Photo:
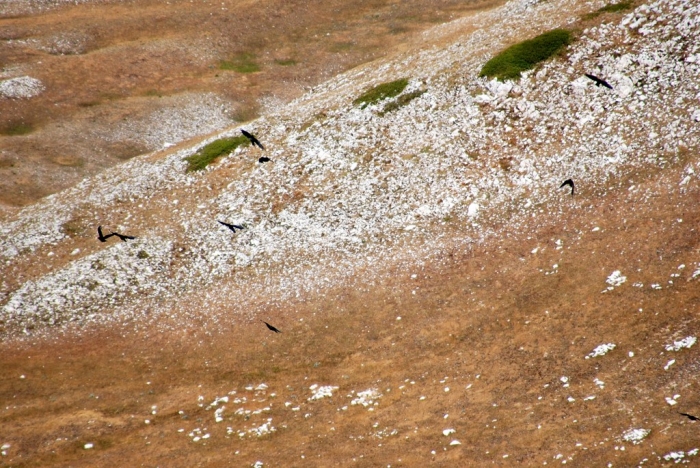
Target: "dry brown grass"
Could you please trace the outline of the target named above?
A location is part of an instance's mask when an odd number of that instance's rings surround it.
[[[541,465],[558,453],[574,456],[573,464],[584,466],[633,466],[653,450],[660,455],[677,448],[678,441],[695,441],[695,425],[679,417],[664,401],[664,396],[682,392],[682,411],[698,409],[697,348],[669,356],[659,355],[670,336],[691,334],[700,325],[693,311],[700,303],[696,280],[689,279],[700,248],[694,228],[700,221],[697,187],[680,194],[671,182],[679,179],[678,168],[661,172],[629,174],[640,190],[629,193],[624,180],[606,195],[586,193],[584,186],[575,199],[562,195],[562,216],[535,219],[529,232],[505,237],[479,247],[445,246],[445,256],[410,270],[385,264],[384,280],[377,284],[341,287],[269,311],[264,318],[283,330],[273,335],[258,321],[242,322],[234,304],[224,305],[231,317],[218,328],[170,334],[98,330],[49,343],[3,347],[1,386],[3,443],[10,443],[7,466],[117,466],[166,463],[170,466],[248,466],[260,459],[268,466],[452,466],[456,464]],[[215,424],[212,411],[198,406],[198,395],[204,395],[206,404],[234,389],[249,400],[245,405],[226,404],[223,423]],[[258,438],[227,436],[225,429],[258,426],[270,416],[278,432]],[[373,411],[349,404],[348,392],[376,388],[384,395]],[[652,428],[652,434],[639,446],[626,444],[626,452],[611,449],[629,427]],[[602,295],[607,275],[618,267],[631,276],[627,284]],[[340,386],[332,398],[307,403],[312,383]],[[594,347],[610,341],[618,347],[603,358],[583,359]],[[267,405],[271,411],[248,418],[232,414],[239,405],[251,409]],[[195,444],[185,434],[198,427],[213,435]],[[243,389],[263,382],[270,386],[264,396]],[[665,282],[681,263],[688,266],[671,286]],[[671,373],[661,369],[671,357],[677,360]],[[372,436],[382,429],[399,431],[394,436]],[[646,190],[657,195],[650,202],[639,201]],[[449,439],[440,432],[450,426],[458,431]],[[286,400],[302,407],[297,413],[284,406]],[[664,282],[662,291],[648,288],[652,282]],[[571,387],[563,388],[559,377],[569,376]],[[595,387],[593,378],[605,381],[605,390]],[[559,265],[557,274],[545,275],[555,262]],[[631,287],[632,280],[644,282],[645,288]],[[556,250],[555,239],[563,240],[563,250]],[[91,451],[81,448],[88,442],[96,445]],[[453,437],[463,445],[448,446]]]
[[[153,149],[127,135],[115,142],[100,133],[102,128],[110,128],[117,122],[137,121],[154,110],[161,99],[189,92],[196,93],[213,92],[223,97],[231,109],[231,121],[248,121],[266,110],[261,107],[260,98],[272,96],[285,102],[301,95],[305,89],[359,64],[390,54],[419,32],[431,26],[502,2],[489,0],[431,2],[416,0],[398,3],[387,0],[330,1],[309,3],[272,0],[251,3],[241,0],[199,4],[194,11],[189,1],[173,1],[165,6],[160,2],[141,0],[127,4],[112,2],[58,8],[42,13],[3,19],[4,39],[25,40],[0,49],[0,63],[6,69],[17,67],[45,83],[47,90],[36,98],[21,101],[0,99],[0,155],[12,155],[16,161],[11,169],[0,164],[0,207],[7,210],[26,205],[126,159]],[[73,54],[63,55],[47,52],[31,44],[50,42],[52,37],[72,34],[78,29],[85,35],[84,47]],[[242,57],[252,57],[260,72],[244,73],[219,69],[220,63]],[[57,156],[91,162],[80,167],[56,164]]]

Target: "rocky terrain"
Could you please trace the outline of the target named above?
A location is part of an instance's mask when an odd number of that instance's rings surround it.
[[[107,1],[18,0],[0,2],[0,214],[11,213],[137,155],[148,153],[190,138],[216,131],[275,109],[303,94],[305,90],[347,69],[388,54],[411,41],[415,33],[495,3],[491,0],[462,1],[458,0],[409,0],[398,2],[389,0],[323,1],[315,0],[207,1],[113,0]]]
[[[631,466],[697,463],[696,423],[678,413],[699,414],[697,345],[700,263],[698,239],[700,112],[700,5],[683,0],[662,0],[593,15],[605,2],[519,0],[429,29],[407,49],[341,74],[252,121],[126,161],[19,211],[0,226],[0,254],[3,265],[0,306],[5,348],[21,350],[6,359],[2,396],[16,400],[0,416],[17,434],[7,438],[5,464],[109,465],[129,457],[151,465],[167,458],[169,466],[407,466],[471,464],[523,465]],[[572,29],[575,39],[565,51],[513,82],[478,78],[482,65],[503,47],[558,27]],[[243,146],[199,172],[188,172],[185,158],[216,138],[238,135],[241,127],[258,135],[266,150]],[[367,88],[406,77],[405,95],[364,107],[353,103]],[[96,225],[137,236],[134,242],[97,242]],[[605,77],[614,89],[597,87],[583,73]],[[558,187],[567,177],[576,180],[576,195]],[[283,334],[271,334],[260,321],[275,323]],[[244,225],[234,234],[216,220]]]

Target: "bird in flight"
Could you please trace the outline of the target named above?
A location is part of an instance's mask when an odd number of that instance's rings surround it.
[[[132,240],[136,238],[137,237],[126,235],[125,235],[115,232],[112,233],[112,234],[117,236],[118,237],[124,242],[126,242],[128,240]]]
[[[608,82],[591,74],[586,73],[585,76],[590,79],[594,81],[596,84],[596,86],[601,86],[601,85],[610,89],[614,89],[613,88]]]
[[[112,233],[105,236],[102,231],[101,226],[98,226],[97,231],[98,229],[98,240],[101,242],[106,242],[108,238],[113,236],[116,234]]]
[[[241,130],[242,134],[247,138],[248,138],[252,145],[254,146],[258,146],[259,148],[264,150],[263,146],[255,136],[248,132],[242,129]]]
[[[270,162],[271,160],[270,158],[266,157],[260,157],[258,161],[260,163]]]
[[[241,230],[245,229],[244,228],[244,227],[240,225],[236,225],[227,223],[220,221],[217,220],[219,223],[225,226],[235,233],[236,231],[236,229]]]
[[[280,333],[282,332],[275,327],[264,321],[262,321],[267,327],[270,330],[276,333]]]
[[[571,188],[571,194],[573,197],[575,188],[574,183],[572,179],[566,179],[560,186],[560,188],[562,188],[566,186],[570,186]]]
[[[686,417],[692,421],[696,421],[700,420],[700,418],[689,414],[680,412],[679,414],[680,414]]]

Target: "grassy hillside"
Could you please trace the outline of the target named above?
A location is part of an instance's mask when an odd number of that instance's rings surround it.
[[[0,380],[6,464],[30,466],[104,466],[166,463],[170,466],[455,466],[459,464],[613,466],[662,465],[697,461],[696,423],[678,413],[698,414],[698,258],[700,109],[696,101],[700,23],[697,7],[679,0],[662,0],[621,13],[586,16],[603,5],[561,0],[535,3],[520,1],[431,29],[413,49],[339,75],[295,101],[245,125],[267,148],[242,147],[201,171],[188,171],[188,157],[206,146],[241,134],[237,127],[128,162],[28,208],[0,227],[0,257],[4,266],[0,300],[4,352]],[[581,32],[562,54],[523,74],[517,82],[478,77],[483,65],[500,50],[563,26]],[[402,76],[402,90],[364,107],[355,100]],[[137,236],[133,242],[98,242],[96,225]],[[607,79],[614,89],[596,87],[585,72]],[[569,177],[576,182],[576,195],[558,186]],[[219,220],[246,226],[233,234]],[[276,325],[282,333],[272,333],[261,321]],[[257,164],[263,153],[272,162]]]

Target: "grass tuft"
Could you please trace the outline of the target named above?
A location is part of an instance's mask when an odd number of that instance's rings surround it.
[[[398,109],[406,105],[414,99],[419,97],[426,92],[423,90],[414,90],[414,91],[401,95],[395,100],[386,104],[383,110],[378,114],[381,116]]]
[[[584,15],[584,19],[588,20],[593,19],[604,13],[614,13],[628,10],[632,8],[633,4],[632,0],[626,0],[621,2],[606,5],[594,12]]]
[[[353,101],[353,105],[361,105],[362,110],[369,105],[385,99],[397,96],[404,90],[408,83],[408,78],[403,78],[398,80],[381,84],[369,90]]]
[[[537,64],[549,58],[559,52],[571,42],[572,36],[570,31],[562,29],[555,29],[507,48],[487,62],[483,67],[479,76],[484,77],[494,77],[502,81],[509,79],[519,79],[522,72],[531,69]]]
[[[296,65],[297,61],[293,59],[276,59],[274,60],[277,65],[284,66],[291,66]]]
[[[3,127],[0,127],[0,134],[7,136],[17,136],[29,134],[35,130],[33,126],[24,122],[18,121],[14,121]]]
[[[219,68],[223,70],[230,70],[242,73],[251,73],[260,71],[260,67],[255,61],[254,55],[250,53],[242,53],[235,56],[231,61],[220,61]]]
[[[235,150],[237,147],[250,144],[249,140],[244,135],[239,136],[219,139],[201,148],[195,153],[185,158],[189,165],[186,172],[202,170],[219,157],[223,155],[228,154]]]

